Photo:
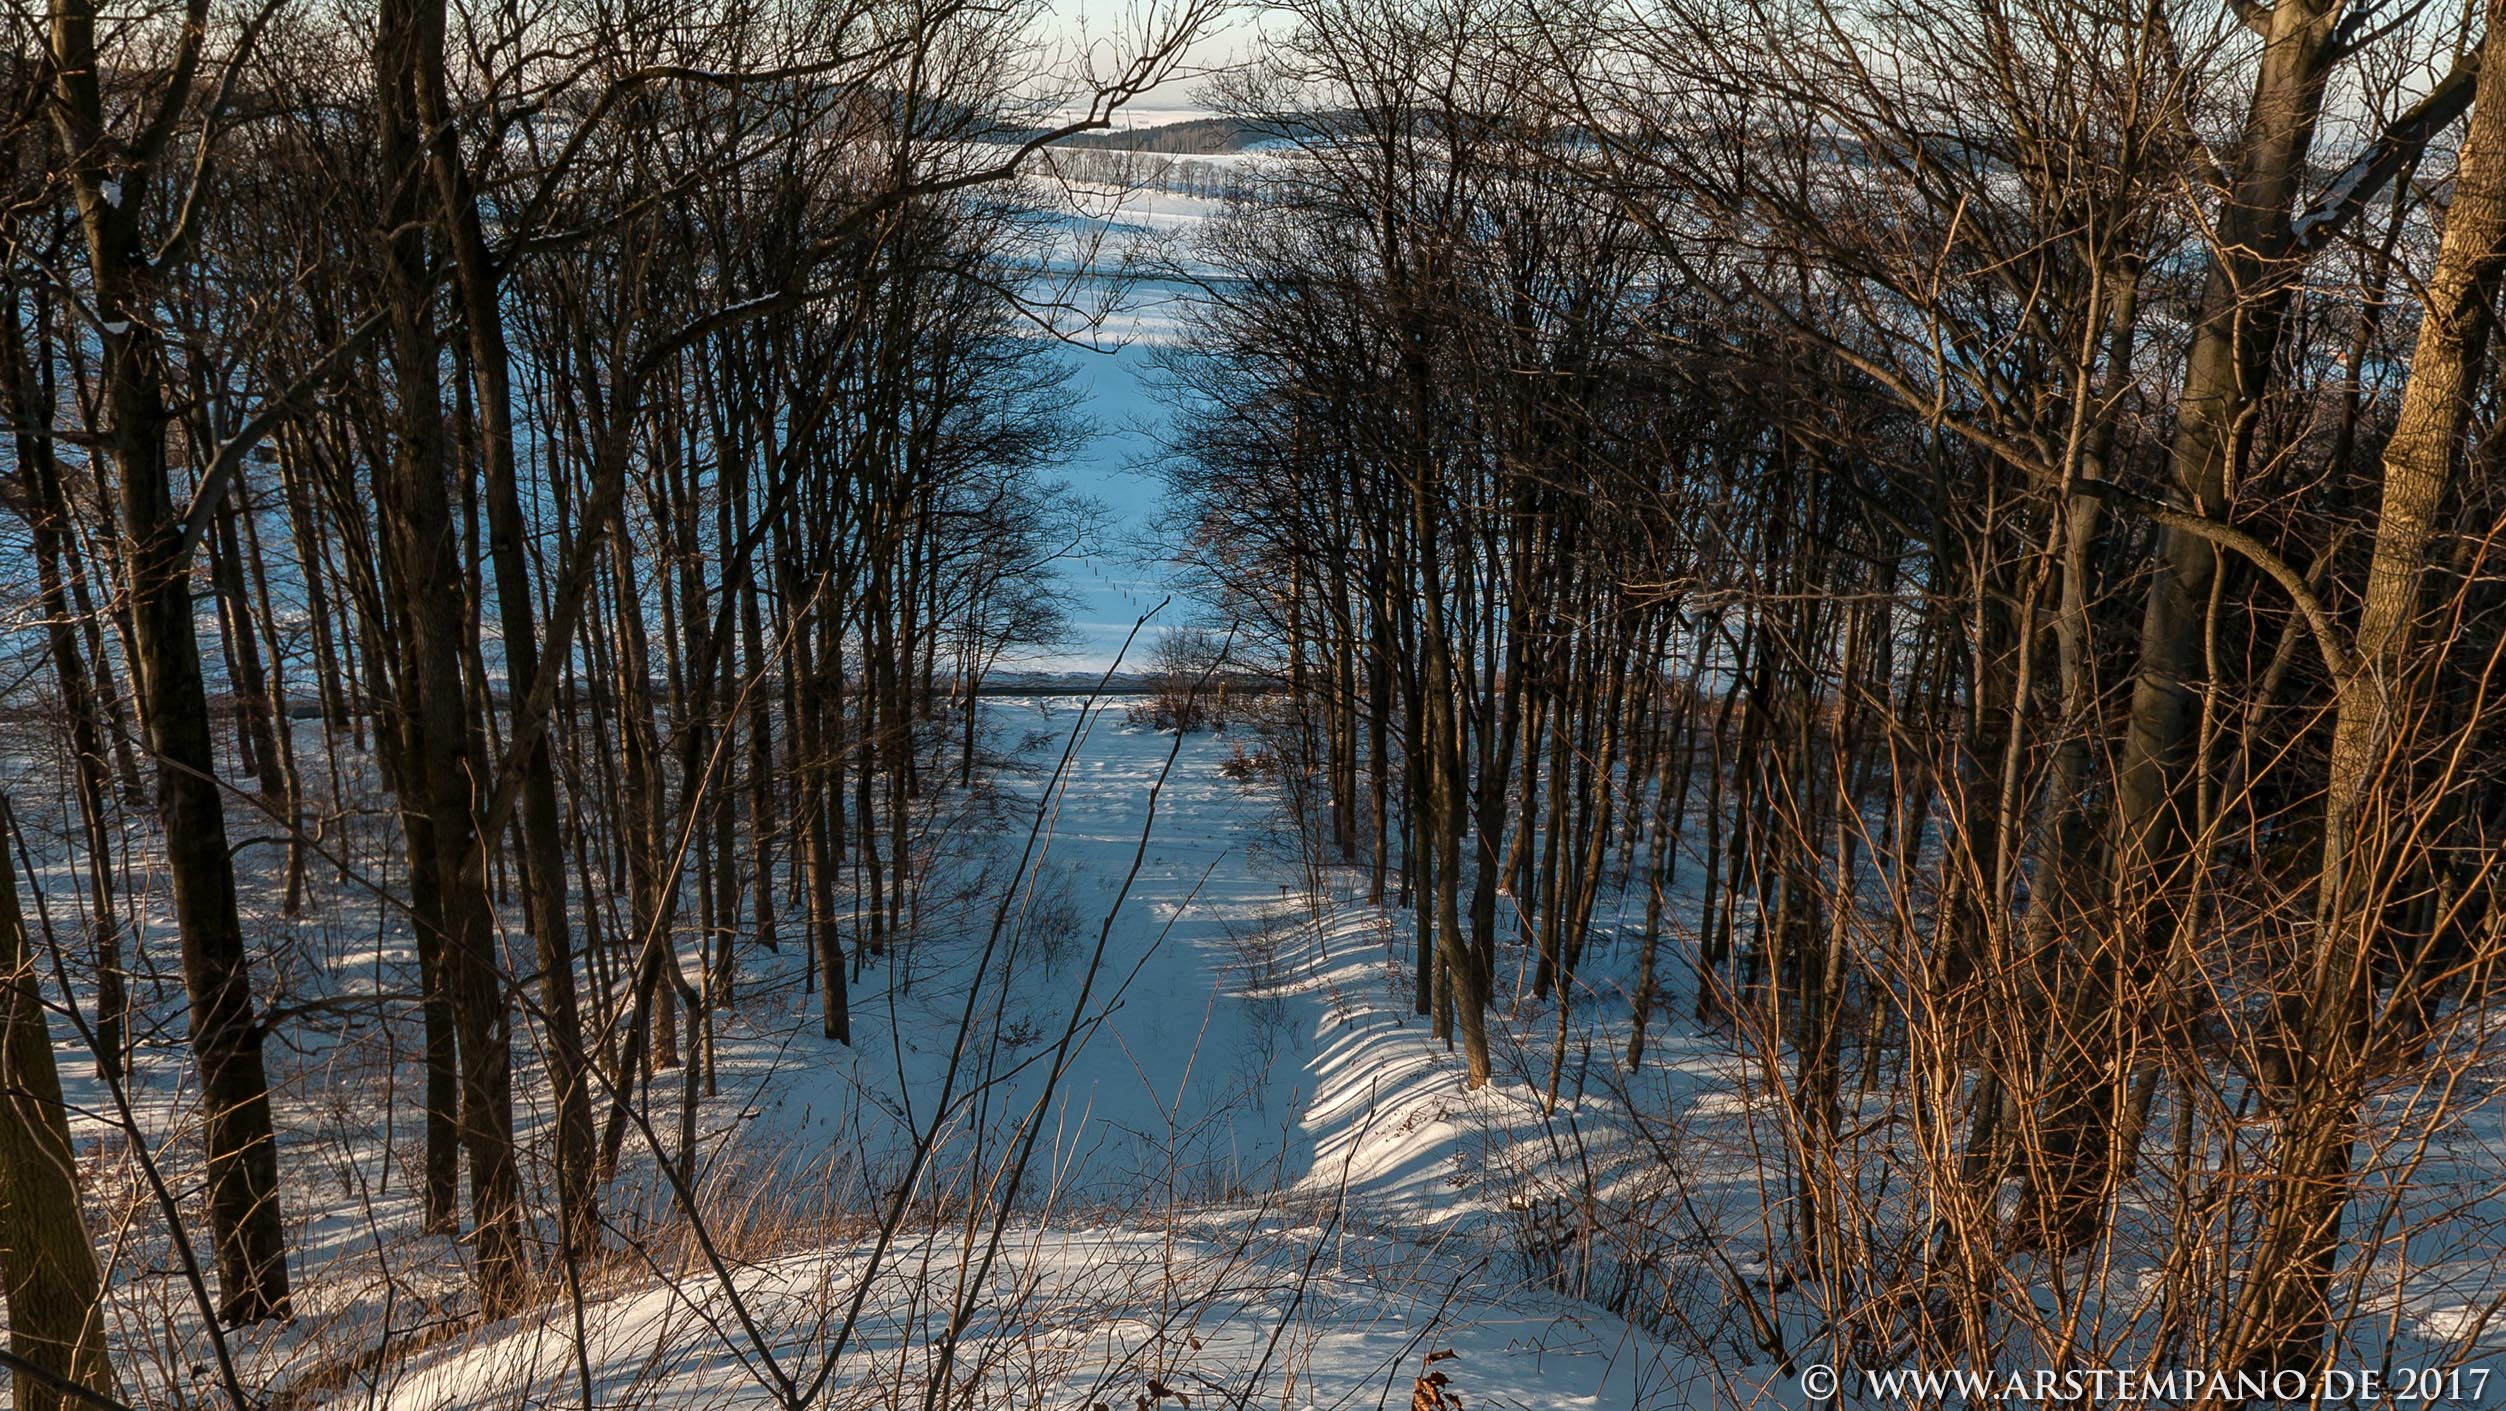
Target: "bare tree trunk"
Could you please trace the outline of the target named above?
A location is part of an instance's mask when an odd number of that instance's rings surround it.
[[[419,5],[417,108],[430,136],[427,155],[447,229],[475,393],[489,541],[514,734],[524,734],[523,718],[541,670],[513,421],[510,353],[503,324],[499,273],[491,261],[476,200],[444,91],[444,5],[435,0]],[[556,1164],[564,1234],[578,1253],[596,1244],[599,1225],[593,1127],[577,994],[564,853],[552,752],[544,733],[524,749],[519,814],[526,909],[539,969],[540,1013],[556,1107]],[[562,659],[544,669],[563,670]]]
[[[36,430],[51,424],[50,398],[39,394],[48,382],[33,373],[14,295],[0,317],[1,356],[7,359],[0,388],[9,417],[19,429],[14,440],[19,465],[34,484],[34,503],[26,510],[36,551],[40,595],[49,632],[52,659],[70,731],[90,893],[90,946],[96,986],[98,1067],[107,1081],[119,1081],[124,1071],[128,1006],[120,950],[120,928],[114,883],[108,761],[102,741],[105,731],[85,660],[81,656],[77,619],[65,587],[64,562],[74,530],[52,439]]]
[[[2338,675],[2312,939],[2287,1022],[2289,1083],[2266,1214],[2236,1313],[2235,1343],[2253,1363],[2309,1366],[2322,1356],[2344,1207],[2350,1195],[2355,1128],[2378,1017],[2371,949],[2379,929],[2380,869],[2394,867],[2375,795],[2404,730],[2427,552],[2466,443],[2506,252],[2506,18],[2492,5],[2474,102],[2401,408],[2387,448],[2377,533],[2351,659]]]
[[[416,95],[425,67],[428,18],[414,0],[391,0],[381,11],[374,50],[380,98],[379,151],[393,235],[386,265],[399,423],[381,502],[386,543],[396,554],[411,677],[403,686],[419,757],[407,761],[403,787],[416,790],[427,818],[431,867],[439,893],[442,965],[456,1031],[460,1081],[460,1130],[470,1167],[476,1267],[482,1312],[501,1318],[520,1302],[528,1279],[521,1234],[521,1190],[513,1137],[510,1017],[478,852],[476,781],[489,778],[467,706],[461,663],[466,624],[455,534],[450,505],[437,340],[424,270],[427,244],[418,193],[425,158]]]
[[[100,331],[100,441],[120,472],[120,527],[134,654],[148,744],[157,761],[157,800],[179,931],[206,1139],[211,1214],[220,1280],[219,1317],[232,1324],[286,1315],[289,1305],[276,1154],[259,1024],[254,1007],[195,628],[188,570],[193,544],[174,505],[165,444],[171,417],[164,393],[163,336],[142,279],[158,265],[139,225],[172,123],[148,125],[145,149],[130,147],[107,130],[92,0],[66,0],[52,10],[50,36],[55,126],[73,164],[73,186],[86,242]],[[185,43],[203,42],[196,22]]]
[[[34,954],[20,905],[9,844],[15,830],[7,800],[0,795],[0,1278],[5,1280],[11,1352],[31,1368],[108,1396],[115,1390],[105,1342],[99,1268],[81,1214],[63,1096],[44,1015]],[[14,1377],[14,1406],[21,1411],[59,1411],[82,1404],[21,1368]]]
[[[2178,494],[2194,514],[2224,521],[2276,348],[2296,270],[2292,222],[2329,72],[2338,55],[2333,33],[2343,10],[2322,0],[2278,0],[2261,20],[2266,41],[2226,192],[2214,219],[2211,262],[2180,396],[2171,457]],[[2118,767],[2114,830],[2125,910],[2089,959],[2096,993],[2121,994],[2125,976],[2171,945],[2176,927],[2190,922],[2175,903],[2190,884],[2184,869],[2195,826],[2187,811],[2205,680],[2204,623],[2221,562],[2217,544],[2196,531],[2164,526],[2140,631],[2139,658]],[[2102,1192],[2113,1167],[2117,1104],[2097,1094],[2120,1091],[2129,1048],[2099,1036],[2111,1031],[2109,1014],[2076,1014],[2072,1047],[2078,1058],[2052,1077],[2044,1103],[2049,1191]],[[2093,1236],[2101,1221],[2075,1206],[2050,1227],[2074,1249]]]

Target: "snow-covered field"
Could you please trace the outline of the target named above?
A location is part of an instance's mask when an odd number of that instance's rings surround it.
[[[1189,279],[1212,273],[1194,259],[1191,242],[1197,229],[1220,208],[1216,200],[1151,188],[1123,189],[1096,184],[1045,182],[1038,187],[1066,209],[1041,257],[1044,326],[1066,343],[1076,413],[1092,434],[1087,446],[1054,473],[1105,512],[1100,541],[1056,564],[1062,590],[1074,604],[1067,638],[1045,651],[1005,663],[1012,670],[1100,673],[1120,659],[1134,669],[1145,663],[1159,636],[1190,621],[1194,610],[1158,559],[1156,544],[1162,493],[1154,467],[1163,452],[1169,410],[1160,396],[1154,359],[1187,336],[1197,291]],[[1153,615],[1128,654],[1123,646],[1148,613]]]

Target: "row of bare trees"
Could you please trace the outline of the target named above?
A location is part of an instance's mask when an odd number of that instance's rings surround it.
[[[1052,343],[1030,321],[1050,232],[1020,174],[1026,158],[1165,76],[1207,7],[1146,12],[1119,52],[1040,49],[1032,9],[913,0],[813,0],[708,13],[572,2],[459,11],[438,0],[381,0],[374,11],[192,3],[123,15],[73,0],[14,20],[7,93],[0,407],[11,435],[5,506],[34,569],[13,612],[31,670],[13,681],[11,753],[23,765],[65,731],[59,814],[78,881],[68,933],[31,924],[0,886],[0,957],[8,964],[0,1188],[19,1407],[114,1394],[47,1031],[86,1035],[100,1097],[77,1104],[150,1143],[121,1097],[140,1069],[178,1062],[148,1035],[187,1032],[201,1139],[165,1158],[206,1172],[205,1228],[186,1232],[169,1185],[163,1210],[210,1328],[286,1316],[292,1301],[268,966],[292,917],[358,896],[414,964],[378,1022],[423,1034],[423,1221],[465,1233],[480,1314],[502,1317],[601,1247],[601,1197],[631,1125],[676,1130],[684,1162],[712,1079],[712,1027],[753,947],[801,946],[830,1040],[849,1041],[848,980],[912,931],[938,723],[1003,652],[1058,630],[1046,569],[1087,527],[1045,474],[1076,436]],[[390,796],[399,867],[354,870],[349,841],[376,785]],[[156,1012],[132,976],[178,945],[185,1002]],[[516,1085],[554,1120],[520,1135]],[[160,875],[171,890],[170,928],[147,915]]]
[[[1318,836],[1415,909],[1417,1000],[1484,1083],[1503,1056],[1488,1017],[1554,997],[1554,1039],[1528,1076],[1556,1106],[1578,1004],[1629,1018],[1626,1070],[1675,994],[1755,1055],[1784,1171],[1765,1179],[1777,1277],[1735,1288],[1765,1349],[1788,1358],[1792,1307],[1850,1360],[1920,1354],[1982,1367],[2175,1359],[2234,1371],[2379,1356],[2389,1330],[2358,1311],[2435,1225],[2494,1249],[2429,1145],[2463,1111],[2490,1028],[2506,791],[2497,776],[2496,355],[2506,91],[2493,10],[2327,3],[1818,0],[1811,5],[1315,0],[1225,94],[1234,117],[1282,140],[1198,253],[1212,268],[1175,482],[1188,551],[1291,683]],[[1634,974],[1583,984],[1598,895],[1641,889]]]

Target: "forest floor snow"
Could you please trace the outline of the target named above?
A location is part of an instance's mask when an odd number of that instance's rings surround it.
[[[683,1067],[657,1073],[604,1201],[605,1254],[566,1271],[538,1229],[551,1297],[524,1317],[477,1324],[460,1240],[420,1229],[414,961],[389,896],[399,867],[395,825],[370,779],[331,783],[324,846],[300,914],[282,915],[276,845],[247,819],[235,826],[257,977],[265,990],[297,1318],[231,1336],[240,1378],[290,1408],[1026,1408],[1398,1407],[1421,1374],[1443,1374],[1470,1409],[1802,1406],[1739,1288],[1764,1290],[1790,1176],[1754,1139],[1765,1077],[1728,1032],[1691,1022],[1695,866],[1673,877],[1659,1014],[1640,1069],[1623,1062],[1643,889],[1608,888],[1567,1014],[1528,1000],[1490,1013],[1496,1080],[1478,1091],[1412,1004],[1412,931],[1397,893],[1374,903],[1359,868],[1308,869],[1268,781],[1243,768],[1254,732],[1163,734],[1129,718],[1134,701],[1044,697],[984,704],[989,773],[934,789],[914,842],[929,866],[907,939],[849,974],[850,1045],[822,1038],[817,978],[788,916],[775,950],[743,946],[735,994],[714,1020],[714,1065],[681,1129]],[[74,1027],[54,1023],[96,1233],[114,1286],[109,1331],[137,1405],[219,1401],[219,1378],[160,1205]],[[126,1098],[189,1231],[206,1234],[170,920],[135,873],[141,1043]],[[2492,1346],[2499,1303],[2484,1241],[2413,1237],[2409,1271],[2359,1285],[2401,1350]],[[2414,1200],[2459,1200],[2484,1230],[2505,1148],[2491,1129],[2458,1132]],[[47,925],[78,934],[71,851],[36,832]],[[517,1121],[546,1150],[535,1024],[516,1024]],[[620,935],[623,902],[594,871],[575,897],[584,935]],[[1596,1207],[1652,1222],[1634,1262],[1614,1261]],[[664,1171],[691,1138],[699,1238]],[[545,1211],[550,1174],[536,1161],[524,1172]]]
[[[281,916],[277,845],[240,845],[248,928],[275,1022],[270,1050],[297,1318],[229,1335],[240,1378],[298,1407],[738,1407],[791,1405],[833,1363],[811,1406],[1131,1407],[1161,1387],[1205,1405],[1349,1408],[1405,1404],[1415,1376],[1440,1371],[1471,1408],[1666,1407],[1734,1400],[1662,1340],[1528,1272],[1513,1243],[1526,1201],[1580,1103],[1572,1091],[1553,1120],[1534,1098],[1548,1017],[1500,1025],[1508,1071],[1478,1094],[1409,1004],[1408,925],[1343,868],[1311,887],[1266,782],[1233,777],[1249,732],[1173,736],[1127,719],[1128,703],[1046,698],[987,702],[989,747],[1010,764],[970,790],[942,787],[916,842],[933,860],[908,940],[850,976],[851,1045],[820,1036],[821,1001],[793,920],[773,953],[745,946],[733,1001],[715,1020],[713,1084],[694,1104],[696,1241],[661,1167],[680,1154],[680,1069],[658,1072],[603,1209],[609,1250],[565,1275],[539,1230],[552,1299],[526,1317],[476,1324],[459,1240],[419,1230],[420,1066],[406,925],[375,898],[394,884],[393,823],[367,780],[338,780],[339,809],[302,913]],[[118,1289],[110,1309],[128,1391],[216,1400],[220,1377],[154,1195],[76,1030],[54,1024],[97,1233]],[[139,893],[142,1040],[127,1099],[195,1239],[205,1236],[187,1072],[165,897]],[[534,1024],[515,1025],[518,1124],[544,1133]],[[1664,1082],[1721,1088],[1731,1072],[1706,1043],[1652,1066]],[[595,872],[577,910],[614,937],[623,903]],[[67,851],[37,864],[56,910],[76,904]],[[911,1196],[884,1249],[878,1233],[901,1187]]]
[[[1293,855],[1271,831],[1268,790],[1227,776],[1243,735],[1160,733],[1126,719],[1126,705],[1049,699],[990,704],[994,730],[1029,762],[983,825],[964,822],[910,944],[862,969],[851,992],[852,1046],[828,1044],[792,974],[751,977],[720,1036],[720,1091],[744,1120],[718,1132],[699,1181],[764,1252],[714,1270],[682,1241],[647,1278],[584,1304],[580,1343],[571,1300],[416,1358],[340,1401],[407,1409],[591,1403],[615,1407],[771,1407],[818,1375],[855,1296],[863,1302],[818,1407],[917,1405],[939,1377],[957,1388],[931,1405],[1028,1408],[1129,1407],[1161,1386],[1201,1404],[1354,1409],[1406,1402],[1414,1377],[1440,1370],[1472,1408],[1691,1405],[1697,1370],[1621,1319],[1526,1280],[1512,1267],[1481,1166],[1532,1106],[1505,1092],[1465,1095],[1460,1063],[1408,1009],[1405,929],[1385,910],[1306,890]],[[951,1217],[911,1221],[876,1259],[875,1218],[928,1139],[917,1207]],[[803,1250],[781,1226],[833,1207],[856,1212],[844,1238]],[[1014,1208],[993,1206],[1029,1132],[1037,1135]],[[989,1279],[976,1289],[965,1271],[997,1248]],[[991,912],[1018,876],[997,943]]]

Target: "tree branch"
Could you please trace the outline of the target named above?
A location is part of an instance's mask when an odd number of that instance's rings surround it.
[[[2410,109],[2397,117],[2329,184],[2315,202],[2292,223],[2292,254],[2308,254],[2330,244],[2384,189],[2412,157],[2422,151],[2434,136],[2469,111],[2479,68],[2479,49],[2467,51],[2429,93]]]
[[[2080,479],[2073,482],[2074,491],[2129,510],[2168,528],[2180,530],[2247,559],[2283,587],[2314,636],[2324,661],[2336,679],[2345,679],[2353,669],[2350,654],[2342,642],[2340,630],[2324,602],[2288,562],[2251,534],[2220,521],[2173,507],[2104,480]]]
[[[382,331],[386,316],[378,311],[353,329],[289,387],[269,400],[221,445],[204,474],[185,516],[182,535],[174,553],[173,566],[185,565],[207,531],[244,456],[282,422],[300,412],[315,391],[333,378]]]

